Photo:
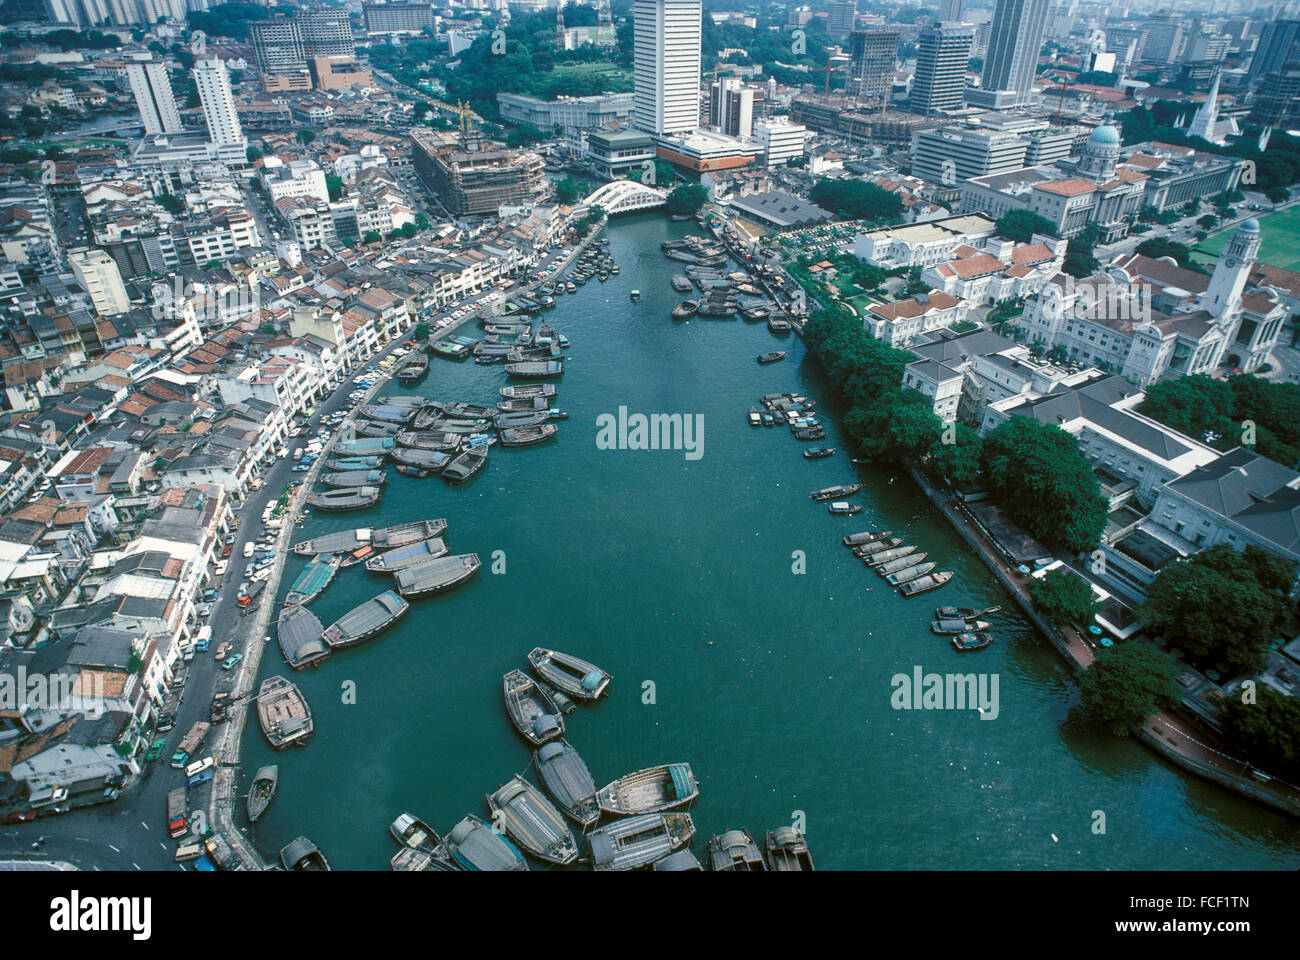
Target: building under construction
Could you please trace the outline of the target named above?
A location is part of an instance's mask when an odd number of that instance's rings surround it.
[[[910,147],[915,132],[945,123],[943,117],[930,117],[899,111],[870,111],[860,106],[857,98],[845,96],[804,96],[793,98],[790,108],[790,120],[820,132],[842,137],[851,143],[889,147]]]
[[[501,205],[526,203],[540,199],[545,193],[542,157],[537,153],[481,146],[477,138],[467,135],[454,144],[432,131],[416,130],[411,132],[413,165],[417,173],[453,216],[479,216],[496,215]]]

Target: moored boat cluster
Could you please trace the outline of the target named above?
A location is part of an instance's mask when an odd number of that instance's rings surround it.
[[[439,870],[494,871],[528,870],[528,858],[560,867],[584,862],[597,871],[704,869],[689,847],[696,830],[691,815],[684,810],[699,796],[699,784],[688,762],[666,763],[632,772],[599,788],[584,760],[566,738],[565,716],[576,710],[575,701],[594,703],[607,693],[612,678],[606,671],[578,657],[539,647],[527,654],[532,675],[516,669],[503,676],[503,695],[507,714],[517,732],[533,749],[532,761],[540,787],[519,773],[485,797],[492,825],[470,813],[441,838],[427,823],[410,813],[402,813],[389,828],[401,847],[390,863],[395,871]],[[767,832],[765,855],[745,830],[729,830],[709,840],[708,862],[714,870],[813,870],[813,865],[804,836],[791,827]]]
[[[949,571],[935,571],[937,562],[927,560],[927,553],[919,552],[916,546],[905,544],[902,538],[893,536],[891,531],[866,531],[845,536],[842,542],[869,567],[895,587],[901,596],[913,596],[942,586],[952,579],[953,573]],[[855,485],[855,491],[862,485]]]

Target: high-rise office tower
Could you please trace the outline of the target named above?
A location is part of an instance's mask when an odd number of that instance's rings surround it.
[[[159,61],[149,60],[126,63],[127,77],[137,104],[146,135],[150,136],[180,132],[183,128],[175,102],[165,64]]]
[[[93,249],[69,254],[68,263],[83,288],[88,294],[97,313],[103,316],[112,316],[130,311],[130,302],[116,262],[103,250]]]
[[[45,18],[55,23],[64,24],[72,24],[83,27],[92,26],[115,22],[111,14],[106,0],[44,0]]]
[[[752,136],[754,115],[755,91],[745,86],[740,78],[728,77],[712,83],[710,87],[710,111],[709,124],[720,132],[736,137],[747,138]]]
[[[899,32],[892,30],[855,30],[850,34],[849,45],[851,60],[846,86],[847,93],[866,101],[883,102],[895,69],[900,38]]]
[[[259,72],[265,76],[295,73],[306,70],[306,57],[298,24],[293,19],[279,19],[270,21],[253,22],[249,24],[250,35]]]
[[[1286,19],[1277,19],[1264,24],[1260,39],[1249,67],[1247,77],[1248,81],[1255,82],[1266,74],[1282,70],[1292,59],[1300,33],[1300,20]]]
[[[828,9],[827,31],[829,36],[834,39],[841,39],[847,36],[854,28],[856,21],[856,0],[829,0]]]
[[[218,58],[211,57],[196,60],[194,66],[194,78],[211,140],[214,144],[237,144],[243,142],[242,128],[237,113],[226,67]]]
[[[1248,122],[1267,128],[1280,127],[1286,129],[1300,128],[1300,63],[1294,62],[1264,75],[1256,93]]]
[[[1014,91],[1016,105],[1029,101],[1043,39],[1049,4],[1049,0],[998,0],[992,19],[987,53],[982,74],[982,88],[991,91]]]
[[[300,28],[304,52],[308,59],[333,56],[355,57],[355,45],[349,15],[344,9],[301,10],[295,18]]]
[[[1182,17],[1167,10],[1163,10],[1150,16],[1147,21],[1141,58],[1145,63],[1167,64],[1179,56],[1183,40],[1183,22]]]
[[[387,2],[385,3],[363,3],[362,8],[364,26],[368,34],[419,34],[425,29],[434,29],[436,23],[431,2]]]
[[[910,107],[913,112],[931,114],[960,108],[964,101],[964,80],[974,39],[974,29],[967,25],[931,26],[922,30],[919,37],[917,64],[910,97]]]
[[[699,126],[699,95],[701,60],[701,0],[634,0],[634,118],[637,127],[653,135],[685,133]]]
[[[960,22],[962,11],[962,0],[940,0],[939,17],[940,22]]]

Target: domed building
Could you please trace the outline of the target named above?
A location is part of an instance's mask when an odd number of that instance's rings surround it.
[[[1099,183],[1113,179],[1120,159],[1121,141],[1118,130],[1112,124],[1105,124],[1095,129],[1086,142],[1076,169],[1080,175]]]

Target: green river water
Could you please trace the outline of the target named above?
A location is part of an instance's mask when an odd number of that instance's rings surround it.
[[[477,553],[484,565],[472,582],[445,596],[422,601],[390,632],[295,675],[272,642],[261,675],[289,674],[311,701],[317,732],[304,748],[274,753],[250,717],[243,752],[242,791],[258,765],[280,764],[280,792],[253,837],[268,860],[296,835],[309,835],[337,869],[384,869],[396,848],[386,828],[407,809],[444,832],[468,812],[487,818],[485,795],[530,765],[530,751],[508,723],[500,680],[539,645],[591,659],[615,676],[608,698],[567,716],[567,738],[582,754],[599,785],[646,765],[687,760],[700,781],[694,850],[703,858],[707,837],[738,826],[755,835],[801,816],[819,869],[1073,868],[1102,869],[1295,868],[1300,826],[1270,810],[1169,767],[1140,745],[1095,731],[1079,717],[1078,696],[1065,663],[1028,625],[991,575],[907,477],[850,461],[824,377],[797,337],[777,339],[762,324],[697,319],[674,325],[668,311],[680,299],[667,282],[682,267],[663,258],[658,243],[698,229],[649,215],[616,221],[606,235],[622,272],[603,284],[593,280],[545,316],[573,341],[555,405],[571,412],[557,439],[541,447],[492,451],[488,468],[465,487],[407,478],[392,470],[383,503],[371,511],[310,517],[295,537],[444,516],[451,551]],[[838,542],[845,533],[879,526],[901,533],[957,576],[945,587],[913,599],[900,598]],[[984,721],[973,711],[902,711],[891,707],[892,676],[924,670],[997,675],[998,717]],[[689,461],[683,451],[600,450],[595,419],[624,406],[631,412],[703,416],[703,456]],[[745,414],[760,394],[795,390],[817,399],[837,455],[809,462],[786,428],[750,428]],[[381,391],[491,404],[507,380],[502,368],[434,359],[423,383]],[[928,630],[935,606],[997,604],[993,647],[960,655]],[[343,572],[311,608],[324,624],[392,583],[357,567]],[[809,491],[857,479],[865,484],[858,517],[830,517]],[[757,353],[788,349],[782,363],[759,366]],[[293,557],[286,568],[281,597],[305,562]],[[494,551],[504,552],[505,573],[490,572]],[[1094,834],[1095,810],[1105,814],[1105,834]],[[806,556],[806,573],[794,573],[796,550]]]

